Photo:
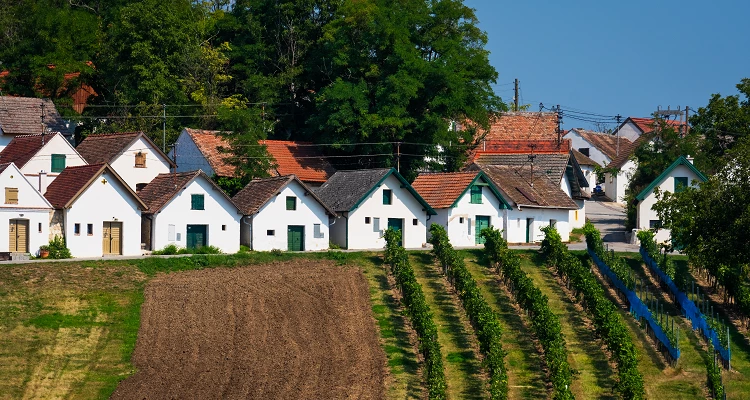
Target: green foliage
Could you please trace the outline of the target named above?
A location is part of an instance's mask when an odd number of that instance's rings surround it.
[[[177,246],[173,244],[170,244],[166,246],[161,250],[156,250],[152,252],[152,255],[174,255],[178,254],[180,250]]]
[[[508,378],[504,361],[505,353],[502,348],[502,331],[498,316],[483,297],[475,281],[466,267],[463,260],[451,245],[445,228],[438,224],[432,224],[430,228],[431,237],[430,242],[433,246],[433,253],[446,271],[449,280],[453,285],[473,326],[480,345],[480,349],[485,356],[484,363],[490,375],[490,394],[492,399],[508,399]]]
[[[722,382],[721,369],[715,359],[712,347],[709,357],[706,357],[707,380],[710,393],[713,399],[725,399],[725,389]]]
[[[385,232],[386,245],[384,259],[385,263],[390,265],[391,271],[402,294],[402,301],[410,318],[412,326],[416,332],[420,342],[420,349],[424,358],[424,372],[430,399],[446,399],[446,382],[442,362],[441,348],[437,339],[438,331],[420,285],[417,281],[406,252],[402,246],[398,245],[401,239],[401,232],[389,228]]]
[[[65,240],[62,236],[57,235],[48,243],[49,254],[48,258],[55,259],[65,259],[72,258],[71,252],[66,246]]]
[[[486,239],[485,252],[491,263],[496,266],[520,307],[526,311],[530,316],[532,327],[544,350],[546,363],[550,370],[550,375],[554,390],[553,399],[573,399],[574,397],[570,389],[572,381],[572,371],[567,360],[568,354],[559,319],[552,311],[548,303],[548,299],[526,274],[521,268],[520,259],[514,251],[507,249],[507,242],[503,239],[500,231],[490,227],[482,230],[481,235]],[[543,248],[549,249],[553,243],[547,242],[542,244]],[[554,228],[546,228],[556,233]]]
[[[617,364],[619,379],[614,389],[625,399],[645,399],[645,394],[643,378],[638,369],[638,361],[635,346],[624,322],[618,313],[617,308],[604,294],[604,290],[590,270],[584,266],[578,258],[569,253],[568,249],[560,240],[559,235],[554,228],[546,227],[543,251],[547,260],[547,264],[556,269],[558,274],[571,284],[577,298],[582,298],[584,307],[591,313],[597,333],[601,336],[612,354],[613,361]],[[587,225],[585,229],[588,243],[591,248],[601,248],[600,238],[595,228]]]
[[[214,246],[203,246],[195,248],[182,248],[177,246],[173,244],[169,244],[161,250],[152,251],[152,255],[166,255],[189,254],[221,254],[221,250]]]
[[[632,271],[625,260],[621,257],[615,256],[614,251],[610,252],[605,251],[603,243],[600,233],[589,220],[584,226],[584,231],[588,248],[592,250],[617,276],[631,291],[635,286],[635,279]]]

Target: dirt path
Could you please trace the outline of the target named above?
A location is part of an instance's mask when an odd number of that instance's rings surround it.
[[[139,371],[121,383],[113,395],[114,399],[171,398],[221,399],[244,398],[273,399],[304,398],[384,398],[386,361],[380,345],[369,303],[368,283],[358,269],[336,267],[322,261],[300,260],[244,268],[204,270],[165,275],[152,280],[146,288],[139,334],[133,362]]]
[[[553,311],[559,318],[569,353],[568,361],[572,369],[578,372],[574,379],[571,389],[577,399],[598,398],[613,398],[612,388],[616,374],[609,365],[609,359],[602,349],[602,342],[596,338],[592,325],[583,317],[584,311],[578,306],[570,301],[558,282],[549,270],[545,267],[534,264],[529,258],[530,254],[521,254],[522,260],[522,268],[534,282],[537,287],[547,296],[549,304]]]
[[[476,261],[476,254],[471,251],[472,255],[466,254],[465,262],[467,267],[476,281],[482,294],[498,315],[503,328],[503,349],[506,353],[505,362],[508,371],[509,389],[509,398],[513,399],[528,398],[543,398],[549,396],[545,383],[546,377],[542,367],[543,362],[526,327],[512,304],[512,300],[500,286],[502,282],[485,267],[480,265]]]
[[[482,376],[481,362],[478,355],[478,343],[458,299],[444,277],[440,273],[438,269],[432,265],[433,259],[429,253],[416,253],[410,258],[417,280],[421,285],[428,303],[434,316],[434,320],[438,327],[438,339],[442,348],[443,360],[446,378],[448,397],[454,399],[488,398],[486,380]]]

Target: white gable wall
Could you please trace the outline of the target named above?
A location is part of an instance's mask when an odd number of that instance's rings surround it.
[[[18,204],[5,204],[4,197],[0,203],[0,252],[6,252],[10,251],[9,223],[11,219],[27,220],[29,225],[28,234],[28,249],[31,254],[38,255],[39,246],[49,243],[49,214],[52,208],[46,200],[15,166],[11,164],[0,175],[0,184],[3,188],[18,188]],[[4,192],[0,195],[5,196]]]
[[[446,228],[450,241],[453,246],[483,246],[483,244],[476,244],[476,217],[477,215],[490,217],[490,225],[500,230],[504,229],[502,204],[487,186],[482,186],[482,204],[471,204],[471,195],[469,190],[460,198],[456,206],[451,208],[436,210],[439,216],[433,216],[428,223],[439,223]]]
[[[656,195],[652,189],[643,201],[639,202],[637,209],[637,228],[641,230],[646,230],[650,229],[650,221],[654,221],[659,220],[659,216],[652,208],[657,201]],[[694,187],[700,182],[698,177],[691,169],[684,165],[679,165],[670,172],[667,177],[656,185],[662,193],[667,192],[674,193],[675,184],[674,177],[687,177],[689,186]],[[658,242],[667,242],[670,238],[670,231],[667,229],[659,229],[656,234],[655,239]]]
[[[532,219],[530,230],[531,230],[532,242],[541,242],[544,238],[544,234],[540,229],[550,225],[550,220],[556,220],[556,226],[563,242],[569,241],[570,226],[569,221],[569,210],[565,209],[549,209],[522,207],[520,212],[517,207],[508,211],[508,216],[506,240],[510,243],[525,243],[527,234],[527,219]]]
[[[600,150],[584,139],[577,131],[573,129],[568,132],[565,136],[565,138],[571,139],[571,147],[577,150],[581,148],[589,148],[589,158],[598,163],[603,167],[610,163],[611,159]]]
[[[275,249],[288,250],[288,226],[292,225],[299,226],[304,226],[303,237],[305,251],[325,250],[329,248],[329,241],[333,238],[329,238],[329,217],[324,207],[314,198],[296,181],[293,181],[259,210],[252,218],[252,226],[242,223],[243,237],[249,237],[252,231],[252,250],[267,251]],[[296,197],[296,210],[286,210],[286,200],[288,196]],[[316,238],[314,235],[316,223],[319,227],[322,237]],[[335,224],[345,225],[343,218],[339,218]],[[248,222],[251,218],[247,216],[244,221]],[[273,235],[269,235],[269,230],[273,231]],[[249,243],[242,243],[249,246]]]
[[[110,173],[104,172],[79,196],[70,209],[65,210],[64,230],[67,246],[74,257],[99,257],[103,255],[103,222],[122,221],[122,255],[141,255],[141,212],[138,207],[137,201],[130,195],[125,186],[121,185]],[[87,226],[90,222],[93,226],[93,235],[87,235]],[[76,235],[73,228],[76,223],[80,223],[80,234]]]
[[[585,206],[585,200],[579,199],[574,199],[574,201],[578,207],[578,209],[569,211],[569,225],[570,229],[582,228],[585,224],[586,217]]]
[[[176,153],[176,161],[177,167],[176,172],[186,172],[190,171],[201,170],[206,173],[209,177],[213,177],[215,173],[208,162],[186,130],[183,130],[180,135],[176,143],[174,148],[170,151],[168,155],[170,159],[175,160],[175,151]]]
[[[420,248],[426,242],[427,224],[427,215],[422,204],[413,196],[407,188],[402,188],[401,183],[395,176],[391,175],[352,212],[348,214],[348,249],[365,249],[382,248],[386,245],[382,233],[388,228],[388,218],[403,219],[402,245],[407,248]],[[392,205],[383,205],[383,189],[392,189]],[[375,231],[374,218],[379,218],[379,229]],[[365,224],[365,217],[370,217],[370,224]],[[416,218],[417,225],[412,224]],[[335,224],[340,224],[345,221],[340,221]]]
[[[135,192],[137,183],[149,184],[158,174],[170,172],[170,164],[142,137],[140,137],[112,161],[110,165]],[[135,164],[136,155],[139,151],[145,153],[146,159],[145,167],[136,167]]]
[[[616,133],[620,136],[629,139],[632,143],[639,137],[640,137],[642,133],[640,129],[631,121],[627,121]]]
[[[38,190],[39,182],[39,172],[44,170],[47,174],[46,183],[48,186],[59,174],[59,172],[51,172],[52,154],[64,154],[66,157],[64,166],[69,167],[87,165],[87,163],[62,135],[48,135],[49,140],[39,151],[36,155],[31,158],[21,169],[23,173]]]
[[[624,196],[630,180],[635,172],[637,166],[636,162],[632,160],[628,160],[623,166],[618,174],[607,173],[605,176],[606,181],[605,190],[605,195],[609,198],[618,203],[625,204]]]
[[[199,176],[162,208],[160,212],[154,215],[152,225],[152,248],[159,250],[170,244],[183,248],[187,246],[187,225],[207,225],[207,245],[218,247],[223,253],[235,253],[239,251],[240,239],[240,222],[241,216],[235,206],[220,193],[216,191],[213,185],[204,178]],[[204,210],[192,210],[192,194],[204,194]],[[173,238],[170,230],[174,232]]]

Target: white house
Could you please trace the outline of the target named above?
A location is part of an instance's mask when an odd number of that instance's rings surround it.
[[[6,163],[13,162],[34,185],[40,193],[44,193],[48,184],[56,178],[66,167],[88,165],[85,160],[60,133],[49,134],[19,135],[14,137],[0,153],[0,162]]]
[[[641,135],[630,146],[623,150],[606,166],[605,179],[605,195],[610,199],[621,204],[625,204],[625,192],[637,168],[637,162],[634,158],[634,154],[637,148],[647,141],[653,135]]]
[[[294,251],[305,251],[324,250],[329,248],[329,220],[333,221],[334,225],[342,222],[330,208],[307,186],[294,175],[252,180],[232,198],[244,215],[241,226],[240,243],[253,250],[266,251],[276,249]]]
[[[53,102],[49,99],[8,96],[0,96],[0,150],[9,144],[14,137],[20,135],[51,134],[60,133],[71,142],[74,129],[69,122],[64,120],[57,111]]]
[[[627,117],[615,131],[615,135],[622,138],[626,138],[632,142],[633,142],[643,135],[653,132],[659,125],[658,121],[653,118],[647,118]],[[683,122],[676,120],[662,120],[663,123],[675,129],[683,129],[685,125]]]
[[[169,245],[185,248],[195,248],[205,246],[215,246],[225,253],[237,253],[240,245],[240,220],[242,216],[240,211],[227,195],[201,170],[188,172],[159,174],[137,194],[149,208],[143,212],[141,228],[141,240],[146,249],[159,250]]]
[[[50,223],[50,236],[61,234],[65,238],[67,246],[74,257],[98,257],[112,255],[141,255],[141,211],[147,208],[138,196],[107,163],[66,168],[48,187],[44,196],[54,208]]]
[[[555,226],[560,234],[563,241],[568,241],[571,228],[570,213],[579,209],[579,205],[567,194],[562,190],[557,179],[551,179],[545,171],[534,172],[529,166],[497,165],[480,165],[476,164],[471,168],[480,168],[490,179],[510,206],[504,224],[504,238],[510,243],[529,243],[541,241],[545,237],[540,228],[551,225]]]
[[[319,198],[341,217],[330,228],[330,241],[346,249],[371,249],[385,247],[384,231],[389,228],[400,230],[402,234],[402,245],[407,248],[420,248],[426,243],[426,238],[428,219],[437,214],[429,205],[394,168],[388,169],[377,169],[338,171],[325,183],[315,191]]]
[[[627,151],[630,147],[632,143],[628,138],[617,135],[586,130],[579,128],[575,128],[568,131],[564,137],[571,140],[572,149],[587,157],[593,162],[592,171],[596,166],[605,167],[623,151]],[[594,173],[591,178],[587,177],[591,187],[596,186],[597,183],[602,182],[604,188],[607,184],[603,182],[605,176],[598,176]]]
[[[229,149],[231,144],[221,135],[219,131],[184,128],[179,137],[173,149],[169,154],[178,163],[177,172],[201,169],[210,176],[235,177],[235,167],[226,160],[232,155],[221,151],[222,148]],[[264,146],[268,154],[273,158],[274,164],[268,171],[269,176],[283,176],[294,175],[309,187],[318,187],[330,178],[335,171],[324,155],[318,150],[317,146],[311,143],[279,140],[264,140],[257,143]]]
[[[0,183],[5,188],[4,200],[0,205],[0,253],[30,253],[38,256],[39,246],[49,243],[49,217],[53,207],[13,163],[0,164]]]
[[[658,242],[668,242],[670,239],[670,231],[667,229],[660,229],[661,223],[657,213],[652,208],[657,201],[656,195],[654,192],[657,187],[662,194],[668,192],[673,193],[682,191],[688,187],[694,187],[708,179],[692,164],[692,158],[681,156],[674,162],[648,186],[635,197],[638,202],[636,223],[639,230],[651,229],[656,231],[655,240]]]
[[[136,191],[152,181],[157,175],[170,172],[170,169],[176,167],[175,163],[156,145],[142,132],[129,132],[125,133],[99,134],[89,135],[75,148],[89,164],[108,163],[122,178],[128,184],[132,190]]]
[[[583,191],[590,195],[596,183],[597,176],[596,175],[596,166],[599,164],[579,151],[575,149],[571,150],[572,155],[575,159],[578,164],[585,179],[589,184],[589,187],[583,189]]]
[[[429,219],[429,224],[435,223],[443,226],[446,230],[452,245],[457,246],[476,246],[481,245],[486,241],[479,235],[482,229],[491,226],[501,230],[505,229],[504,223],[509,206],[490,179],[482,171],[471,171],[467,172],[439,173],[421,173],[412,184],[414,188],[438,214]]]

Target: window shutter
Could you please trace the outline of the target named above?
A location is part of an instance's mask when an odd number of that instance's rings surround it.
[[[324,235],[321,229],[321,224],[314,224],[314,238],[324,238]]]
[[[674,177],[674,192],[677,193],[684,191],[687,188],[688,184],[688,178],[686,177]]]
[[[64,154],[52,154],[51,157],[51,167],[50,171],[53,172],[62,172],[64,169],[66,165],[66,155]]]
[[[483,187],[475,185],[471,187],[471,198],[470,202],[473,204],[481,204],[482,202],[482,188]]]
[[[142,152],[138,152],[135,156],[135,167],[146,167],[146,154]]]
[[[467,218],[467,225],[468,235],[472,235],[472,222],[471,218]]]
[[[18,204],[18,188],[10,188],[6,187],[5,190],[5,204]]]
[[[287,196],[286,199],[286,209],[289,210],[296,210],[296,197],[292,196]]]
[[[169,224],[168,227],[168,241],[175,241],[175,225],[171,224]]]
[[[384,205],[388,205],[392,204],[392,191],[388,189],[384,189],[383,192],[383,203]]]
[[[374,219],[373,217],[373,232],[379,232],[380,230],[380,219],[379,217],[375,217]]]
[[[192,194],[191,197],[191,209],[196,210],[204,210],[204,195],[202,194]]]

